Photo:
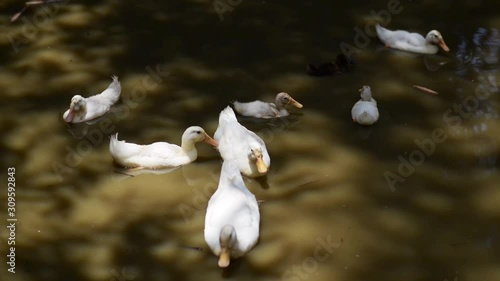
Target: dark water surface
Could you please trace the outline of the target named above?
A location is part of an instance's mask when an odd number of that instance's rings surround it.
[[[9,264],[0,263],[2,280],[127,280],[396,280],[465,280],[500,281],[500,176],[498,172],[500,151],[499,90],[500,17],[497,1],[401,1],[396,13],[388,13],[388,1],[228,1],[237,5],[219,17],[211,1],[144,1],[72,1],[30,9],[14,24],[8,24],[9,18],[22,8],[22,1],[2,1],[0,86],[3,100],[0,104],[1,152],[6,183],[8,167],[15,167],[16,189],[15,274],[8,272]],[[182,132],[190,125],[201,125],[211,136],[217,127],[218,114],[230,101],[272,100],[277,92],[286,91],[305,106],[287,119],[261,122],[243,117],[241,122],[264,137],[273,162],[266,183],[247,179],[247,185],[260,201],[261,233],[259,244],[243,258],[233,262],[228,270],[220,270],[203,237],[204,218],[207,202],[219,182],[220,160],[216,151],[204,144],[197,145],[200,157],[195,163],[164,174],[141,174],[131,177],[117,173],[108,150],[109,136],[118,131],[121,139],[137,143],[164,141],[179,143]],[[452,52],[421,56],[387,49],[374,37],[357,35],[357,31],[372,27],[377,12],[390,28],[424,32],[439,29]],[[102,91],[111,82],[110,75],[118,75],[122,83],[122,101],[112,112],[94,124],[65,125],[61,117],[74,94],[88,96]],[[362,85],[370,85],[379,105],[380,119],[373,127],[361,127],[351,122],[350,113]],[[306,76],[305,65],[333,60],[343,45],[357,62],[350,73],[322,78]],[[3,258],[10,253],[7,227],[1,227],[0,247]],[[7,187],[0,194],[2,219],[7,213]],[[440,92],[436,97],[418,91],[411,86],[420,85]]]

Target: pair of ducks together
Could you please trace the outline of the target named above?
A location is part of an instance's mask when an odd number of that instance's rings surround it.
[[[163,142],[158,142],[148,145],[140,145],[117,140],[117,133],[111,137],[110,146],[110,151],[113,158],[117,163],[125,167],[154,169],[181,166],[194,161],[197,157],[196,143],[202,141],[212,145],[220,152],[223,162],[218,188],[209,200],[205,220],[204,236],[207,243],[215,255],[219,257],[218,266],[223,267],[228,267],[231,258],[237,258],[243,255],[255,246],[259,238],[260,220],[260,214],[256,197],[247,189],[241,174],[251,177],[263,176],[268,172],[271,162],[265,143],[258,135],[239,124],[233,109],[228,106],[220,113],[218,126],[213,139],[199,126],[188,127],[183,134],[181,146]],[[117,77],[113,75],[113,81],[106,90],[99,94],[86,99],[80,96],[73,96],[69,109],[63,114],[63,119],[67,122],[75,123],[89,121],[105,114],[120,97],[121,87]],[[286,116],[290,113],[285,107],[291,104],[301,109],[301,104],[285,93],[278,93],[275,104],[258,101],[247,103],[234,102],[233,104],[237,112],[243,115],[261,118],[270,118]]]
[[[377,24],[376,27],[377,34],[380,40],[384,43],[386,47],[415,53],[426,54],[436,54],[439,50],[438,46],[447,52],[450,51],[439,31],[433,30],[428,33],[425,38],[421,35],[417,33],[412,33],[401,30],[391,31]],[[371,125],[377,121],[379,117],[379,113],[377,107],[377,103],[371,94],[371,90],[369,86],[364,86],[360,90],[361,94],[361,98],[353,107],[351,113],[353,121],[363,125]]]

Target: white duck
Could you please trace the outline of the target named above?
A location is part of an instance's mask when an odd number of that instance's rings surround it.
[[[439,51],[438,44],[444,51],[448,52],[449,48],[445,43],[443,38],[440,32],[436,30],[433,30],[428,33],[425,38],[421,35],[417,33],[411,33],[407,31],[400,30],[392,31],[385,28],[377,24],[376,27],[377,34],[380,40],[388,47],[405,51],[423,54],[435,54]]]
[[[113,81],[106,90],[99,94],[86,98],[76,94],[71,100],[70,108],[63,115],[64,121],[68,123],[78,123],[92,120],[105,114],[109,111],[110,107],[119,100],[121,92],[121,86],[117,76],[112,76]]]
[[[197,159],[197,152],[195,144],[202,141],[214,146],[218,145],[200,126],[193,126],[186,129],[182,136],[182,142],[181,146],[164,142],[157,142],[147,145],[140,145],[118,140],[118,133],[112,136],[110,140],[110,151],[113,158],[119,165],[129,168],[137,168],[158,169],[170,167],[175,167],[187,164]]]
[[[268,171],[271,161],[264,142],[258,135],[239,124],[232,108],[228,106],[220,113],[218,127],[214,135],[214,137],[218,144],[218,149],[223,160],[234,160],[242,173],[247,176],[252,177],[257,177],[265,175]]]
[[[230,160],[223,161],[218,188],[209,200],[206,213],[204,234],[205,240],[215,255],[219,257],[218,265],[223,268],[228,266],[231,258],[237,258],[242,256],[258,243],[259,233],[260,215],[257,201],[254,195],[249,191],[245,185],[236,163]]]
[[[258,100],[256,101],[244,103],[236,101],[233,103],[235,111],[241,115],[259,118],[272,118],[288,116],[290,114],[286,108],[290,104],[298,108],[302,108],[304,106],[295,100],[288,94],[284,92],[280,92],[282,93],[278,93],[275,99],[275,103],[269,103]]]
[[[357,102],[355,104],[352,109],[351,113],[353,121],[358,123],[362,125],[372,125],[377,121],[379,117],[379,113],[376,100],[372,98],[371,90],[370,87],[365,85],[358,91],[361,91],[361,99]]]

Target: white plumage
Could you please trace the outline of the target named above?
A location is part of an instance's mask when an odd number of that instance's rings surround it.
[[[269,168],[271,161],[265,143],[258,135],[241,125],[238,121],[232,108],[228,106],[220,114],[218,127],[214,135],[214,139],[218,142],[218,149],[221,155],[224,160],[234,160],[242,173],[247,176],[252,177],[256,177],[265,175]]]
[[[236,258],[240,257],[250,250],[257,243],[259,236],[260,215],[257,201],[255,197],[246,187],[236,163],[230,160],[223,161],[218,188],[209,200],[205,220],[204,238],[214,254],[219,257],[219,267],[228,267],[231,258]]]
[[[351,114],[353,121],[358,123],[362,125],[372,125],[377,121],[379,117],[379,113],[376,100],[372,98],[371,89],[369,86],[364,86],[360,89],[361,93],[361,99],[357,102],[356,102],[351,111]]]
[[[417,33],[411,33],[407,31],[400,30],[392,31],[385,28],[377,24],[376,27],[377,34],[380,40],[388,47],[405,51],[423,54],[436,54],[439,50],[438,45],[445,51],[448,52],[449,50],[440,32],[436,30],[433,30],[428,33],[425,38],[421,35]]]
[[[303,106],[284,91],[276,95],[275,103],[271,103],[265,102],[259,100],[245,103],[236,101],[233,104],[235,111],[239,114],[245,116],[260,118],[274,118],[288,116],[289,113],[286,107],[290,104],[298,108],[302,108]]]
[[[78,123],[92,120],[107,113],[112,105],[113,105],[119,100],[121,92],[121,86],[117,76],[112,76],[113,82],[108,87],[108,88],[101,93],[84,99],[82,96],[78,95],[73,96],[70,107],[63,115],[64,121],[68,123]]]
[[[186,129],[182,137],[182,142],[181,146],[164,142],[157,142],[147,145],[140,145],[118,140],[118,134],[111,136],[110,143],[110,152],[113,158],[119,165],[130,168],[140,168],[157,169],[171,167],[175,167],[187,164],[197,159],[197,152],[195,144],[202,141],[210,144],[216,147],[217,143],[209,136],[208,136],[202,128],[197,126],[193,126]]]

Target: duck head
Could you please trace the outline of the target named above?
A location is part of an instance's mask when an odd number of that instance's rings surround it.
[[[86,99],[79,95],[75,95],[71,100],[70,108],[68,112],[64,116],[65,123],[66,122],[72,122],[76,115],[77,116],[85,115],[86,109]]]
[[[290,104],[298,108],[302,108],[304,106],[295,100],[288,94],[284,92],[281,92],[276,96],[275,103],[278,108],[283,108],[288,105]]]
[[[255,164],[259,173],[265,173],[268,171],[268,167],[266,167],[266,166],[263,159],[262,150],[261,148],[251,148],[250,151],[249,156],[254,162],[255,160]]]
[[[370,86],[364,85],[359,91],[361,92],[360,96],[363,101],[370,101],[372,98],[371,90]]]
[[[444,51],[449,52],[449,49],[444,40],[440,32],[436,30],[431,30],[426,36],[426,41],[433,44],[440,46]]]
[[[230,225],[225,225],[221,230],[219,239],[221,250],[221,252],[219,256],[218,266],[222,268],[229,267],[231,250],[236,243],[236,233],[234,227]]]
[[[202,141],[215,147],[218,145],[216,141],[205,132],[204,129],[198,126],[190,126],[192,127],[187,128],[183,134],[182,137],[182,142],[183,144],[192,143],[193,145],[198,142],[202,142]]]

